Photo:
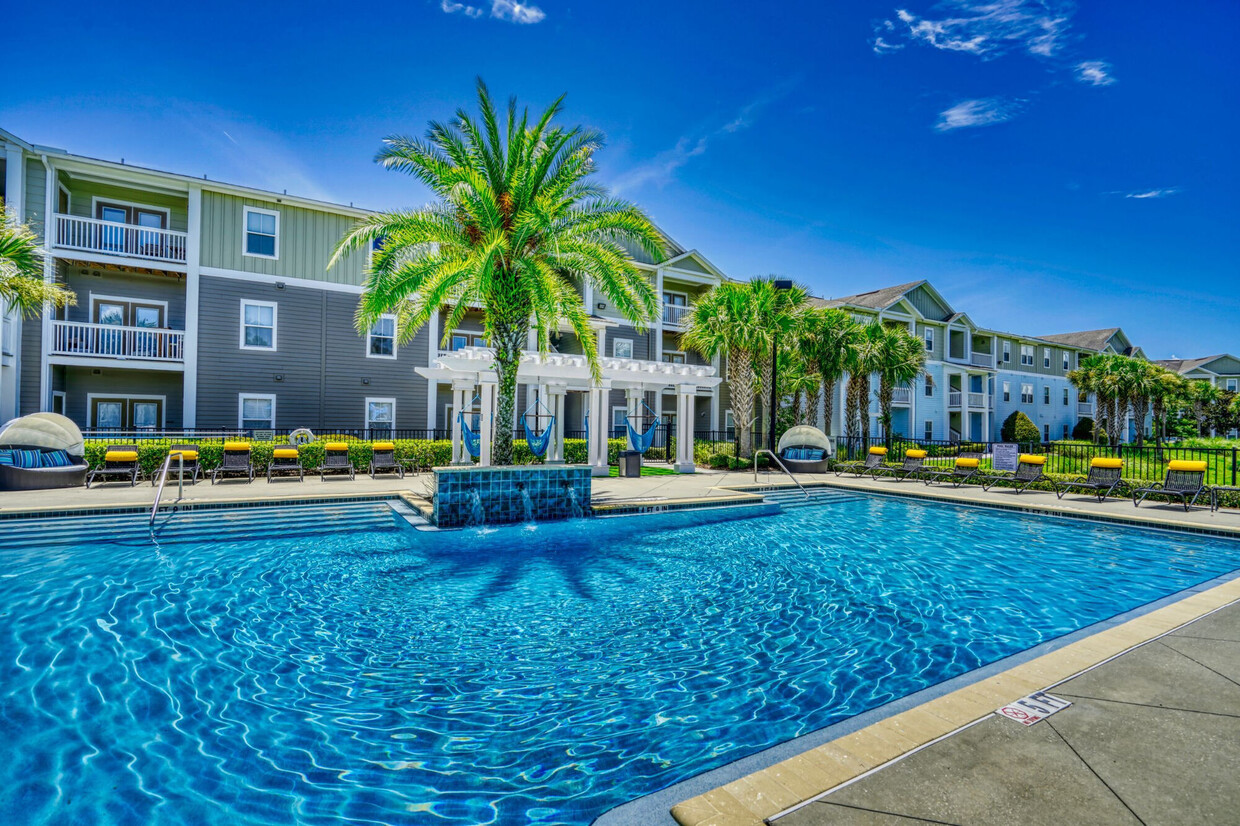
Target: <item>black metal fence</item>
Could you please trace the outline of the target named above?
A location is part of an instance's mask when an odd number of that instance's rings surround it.
[[[294,431],[303,428],[212,428],[120,430],[94,428],[81,430],[85,440],[95,441],[133,442],[208,439],[244,439],[256,441],[286,441]],[[434,441],[451,439],[452,429],[362,428],[328,428],[310,428],[316,439],[330,438],[342,441],[418,440]]]

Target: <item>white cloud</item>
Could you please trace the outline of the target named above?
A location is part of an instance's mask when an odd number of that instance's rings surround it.
[[[883,36],[884,32],[905,37],[912,42],[921,42],[937,49],[968,53],[988,60],[1018,48],[1036,56],[1049,57],[1058,52],[1068,31],[1074,8],[1068,0],[990,0],[984,3],[973,0],[952,0],[941,7],[946,11],[936,19],[917,15],[905,9],[898,9],[896,14],[899,24],[888,19],[876,27],[874,50],[881,54],[899,47]]]
[[[1174,188],[1169,188],[1155,189],[1146,191],[1125,193],[1125,198],[1134,199],[1157,199],[1176,194],[1181,190]]]
[[[547,15],[537,6],[520,3],[513,0],[493,0],[491,6],[489,14],[491,18],[519,24],[532,24],[541,22]],[[441,9],[446,13],[462,13],[468,17],[477,19],[484,15],[485,9],[452,0],[441,0]]]
[[[934,127],[936,131],[944,132],[964,128],[988,126],[1004,122],[1015,116],[1017,107],[1014,103],[995,98],[964,100],[941,112],[938,121]]]
[[[1078,63],[1075,68],[1077,81],[1095,86],[1106,86],[1114,84],[1116,80],[1111,74],[1112,67],[1109,63],[1099,60],[1092,60]]]

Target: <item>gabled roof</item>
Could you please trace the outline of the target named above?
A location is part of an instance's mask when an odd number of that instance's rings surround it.
[[[1209,370],[1209,365],[1221,359],[1228,359],[1234,362],[1240,362],[1238,358],[1229,354],[1219,354],[1205,357],[1185,359],[1169,359],[1159,360],[1154,362],[1179,374],[1183,375],[1197,369],[1204,369]]]
[[[870,292],[830,299],[815,299],[816,303],[826,307],[852,306],[878,310],[883,310],[897,302],[913,289],[928,282],[924,280],[884,288]]]
[[[1114,336],[1122,331],[1117,327],[1097,330],[1038,336],[1043,340],[1078,348],[1094,350],[1099,352],[1103,351]]]

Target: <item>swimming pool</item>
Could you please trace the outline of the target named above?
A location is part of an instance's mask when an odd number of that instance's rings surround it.
[[[861,497],[760,518],[719,521],[720,513],[601,519],[479,532],[429,533],[413,530],[381,503],[333,508],[179,514],[158,547],[143,539],[144,520],[96,517],[84,522],[0,523],[0,819],[7,823],[328,823],[344,817],[372,824],[587,823],[608,808],[1240,567],[1240,542],[886,497]]]

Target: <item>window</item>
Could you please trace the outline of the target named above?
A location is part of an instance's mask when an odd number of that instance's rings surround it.
[[[370,358],[396,358],[396,317],[392,315],[384,315],[375,321],[368,333],[366,356]]]
[[[633,339],[617,338],[613,340],[613,357],[631,359],[633,358]]]
[[[250,394],[239,394],[239,416],[238,427],[244,429],[274,429],[275,423],[275,414],[276,396],[272,395]]]
[[[278,258],[279,247],[278,240],[279,212],[244,206],[243,213],[244,230],[243,237],[243,255],[255,257]]]
[[[925,380],[925,385],[924,394],[928,397],[932,397],[934,393],[935,384],[933,379],[930,375],[926,375]]]
[[[1064,424],[1062,428],[1062,439],[1066,440],[1070,438],[1070,427],[1068,424]]]
[[[735,438],[734,433],[734,422],[733,413],[731,409],[724,410],[724,428],[729,439]]]
[[[1070,392],[1068,388],[1063,388],[1063,406],[1069,406],[1070,402]]]
[[[118,397],[87,394],[88,425],[95,428],[104,429],[139,430],[161,428],[165,426],[164,415],[165,397],[153,396]]]
[[[934,348],[934,328],[930,327],[926,327],[924,330],[924,338],[925,350],[930,353]]]
[[[679,293],[663,292],[663,321],[672,324],[680,324],[687,311],[687,294]]]
[[[662,355],[662,360],[664,363],[681,364],[686,364],[686,354],[681,351],[675,351],[665,350]]]
[[[924,423],[924,439],[927,441],[932,441],[934,437],[933,420],[926,420]]]
[[[1020,363],[1024,366],[1034,366],[1034,347],[1031,345],[1025,345],[1021,344],[1020,349],[1021,356]]]
[[[1002,400],[1005,402],[1010,402],[1011,396],[1011,386],[1010,382],[1002,382]]]
[[[1011,360],[1011,342],[1007,341],[1003,341],[1002,346],[1002,361],[1009,364]]]
[[[1068,351],[1062,351],[1062,368],[1065,373],[1070,370],[1069,366],[1070,360]]]
[[[1049,444],[1050,440],[1050,424],[1043,424],[1043,441]]]
[[[1052,352],[1050,348],[1043,348],[1043,360],[1044,368],[1048,370],[1051,366],[1052,358]]]
[[[1021,404],[1032,404],[1034,401],[1034,393],[1032,384],[1021,384]]]
[[[365,427],[372,437],[379,434],[391,434],[395,421],[395,398],[365,398]]]
[[[1237,392],[1237,379],[1233,378],[1226,379],[1226,390],[1232,392]]]
[[[1043,394],[1044,398],[1043,402],[1046,406],[1050,404],[1051,396],[1051,389],[1049,385],[1044,386],[1044,392]]]
[[[276,350],[276,330],[277,304],[270,302],[253,301],[242,299],[241,304],[241,327],[240,348],[251,350]]]

